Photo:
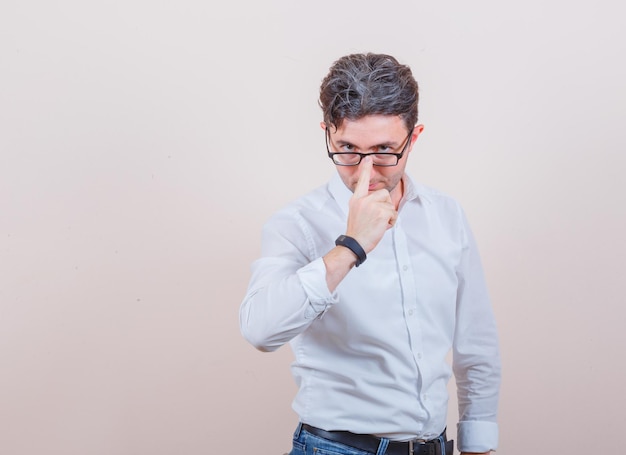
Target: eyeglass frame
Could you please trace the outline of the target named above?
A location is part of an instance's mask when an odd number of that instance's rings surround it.
[[[372,155],[396,156],[396,160],[395,164],[377,164],[373,163],[374,166],[385,167],[393,167],[398,165],[399,161],[403,156],[407,149],[411,141],[411,137],[414,131],[414,128],[411,129],[406,139],[403,147],[400,153],[388,152],[363,153],[353,152],[331,152],[329,147],[330,139],[330,134],[328,126],[325,130],[325,143],[328,155],[335,165],[348,167],[353,166],[358,166],[364,157]],[[358,155],[360,160],[353,164],[345,164],[336,162],[334,158],[335,155]]]

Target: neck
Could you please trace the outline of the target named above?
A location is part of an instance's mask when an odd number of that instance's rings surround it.
[[[402,178],[398,184],[392,191],[390,195],[396,211],[398,210],[404,194],[404,178]]]

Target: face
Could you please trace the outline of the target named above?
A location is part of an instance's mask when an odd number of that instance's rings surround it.
[[[399,154],[406,143],[408,132],[404,122],[399,116],[373,115],[354,120],[344,120],[341,126],[335,131],[334,127],[329,128],[329,146],[332,152],[346,152],[369,153],[391,152]],[[403,194],[401,179],[404,174],[408,156],[417,138],[423,129],[423,125],[416,125],[403,156],[398,162],[397,166],[385,167],[374,165],[371,172],[369,192],[381,189],[386,189],[390,192],[392,200],[397,207]],[[338,173],[346,186],[353,192],[361,172],[362,163],[357,166],[336,166]],[[327,128],[322,122],[322,128]]]

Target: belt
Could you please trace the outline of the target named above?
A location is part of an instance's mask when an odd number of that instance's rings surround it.
[[[454,445],[453,441],[446,441],[445,430],[440,437],[429,441],[419,440],[415,440],[403,442],[390,441],[384,455],[453,455]],[[368,452],[376,454],[382,438],[371,435],[357,434],[346,431],[328,431],[317,428],[307,424],[302,424],[302,429],[316,436]]]

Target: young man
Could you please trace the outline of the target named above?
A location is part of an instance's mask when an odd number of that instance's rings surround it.
[[[496,448],[498,436],[496,417],[500,378],[500,364],[496,329],[477,248],[462,209],[454,199],[414,182],[405,172],[407,159],[424,126],[418,123],[418,86],[409,68],[388,55],[356,54],[337,59],[321,84],[320,97],[328,154],[336,166],[337,175],[326,185],[306,195],[273,216],[263,229],[261,258],[254,262],[249,288],[240,309],[240,327],[247,340],[261,351],[272,351],[289,341],[295,354],[292,371],[299,389],[292,406],[301,419],[294,435],[292,455],[331,454],[367,455],[452,454],[452,441],[446,441],[447,382],[454,371],[459,403],[458,445],[462,453],[488,453]],[[445,360],[450,349],[453,354],[452,370]]]

